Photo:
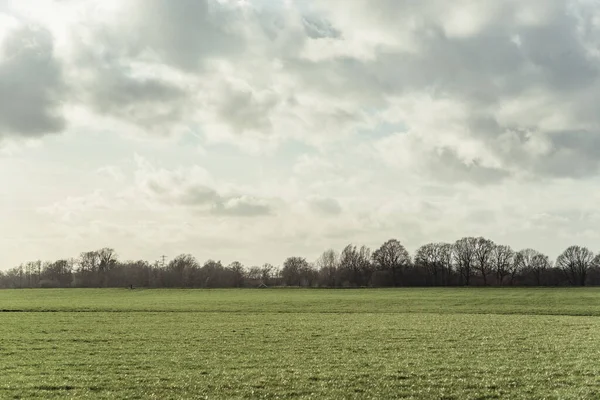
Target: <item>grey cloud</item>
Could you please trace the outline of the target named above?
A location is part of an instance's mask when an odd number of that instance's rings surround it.
[[[210,80],[219,79],[212,75],[202,76],[211,68],[205,68],[209,60],[223,59],[234,63],[238,61],[243,73],[248,73],[247,65],[264,65],[264,58],[257,61],[256,57],[290,60],[302,50],[303,43],[309,36],[336,37],[340,34],[328,21],[316,15],[304,17],[304,30],[300,27],[290,28],[288,24],[291,17],[285,13],[284,7],[268,7],[263,10],[248,10],[246,14],[237,8],[211,0],[185,0],[174,2],[167,0],[126,0],[115,25],[101,23],[90,28],[96,47],[82,41],[78,46],[77,67],[93,78],[83,85],[82,89],[89,105],[96,111],[132,122],[148,130],[163,130],[184,120],[194,112],[194,94],[164,81],[133,78],[127,69],[133,60],[158,62]],[[212,112],[219,122],[228,126],[234,133],[243,134],[250,131],[269,134],[273,131],[272,115],[289,95],[279,93],[269,85],[250,83],[247,88],[234,87],[222,80],[220,92],[214,93],[212,98],[199,106]],[[323,115],[327,127],[332,125],[336,130],[341,119],[351,122],[357,117],[345,115],[341,112],[334,115]],[[254,47],[248,49],[249,40]]]
[[[495,149],[506,167],[503,171],[507,174],[523,171],[532,173],[536,176],[566,178],[582,178],[595,175],[600,171],[600,134],[596,131],[557,131],[528,133],[527,131],[515,129],[511,133],[512,141],[507,145],[502,142],[502,138],[492,136],[488,133],[478,133],[482,136],[487,135],[483,140],[489,143],[490,148]],[[533,152],[526,147],[535,139],[540,139],[546,143],[548,149],[542,149],[537,152]]]
[[[430,160],[422,160],[427,163],[430,171],[436,179],[452,181],[463,181],[483,185],[497,183],[510,176],[509,172],[502,169],[490,167],[482,165],[482,160],[475,159],[469,165],[461,160],[452,149],[445,147],[436,152],[429,154]]]
[[[159,54],[164,62],[185,69],[197,69],[207,57],[230,55],[242,50],[244,46],[244,38],[233,31],[237,21],[235,12],[219,5],[215,2],[207,0],[129,0],[134,18],[123,23],[132,23],[127,31],[128,36],[122,39],[130,41],[130,48],[140,53],[148,48]]]
[[[223,121],[233,128],[235,132],[242,133],[247,130],[254,130],[268,133],[272,130],[272,125],[269,116],[271,112],[278,102],[277,98],[272,96],[264,100],[259,100],[251,90],[239,90],[231,88],[227,88],[222,94],[221,101],[216,111]]]
[[[60,111],[61,104],[65,89],[61,66],[54,56],[53,43],[53,38],[49,32],[40,28],[32,27],[18,29],[9,33],[3,44],[4,61],[0,63],[0,140],[3,136],[12,135],[27,137],[35,137],[50,133],[60,132],[65,126],[65,120]]]
[[[536,28],[524,30],[520,35],[524,56],[542,70],[541,78],[557,90],[566,91],[585,87],[595,81],[598,76],[597,62],[589,58],[578,36],[577,22],[571,15],[556,20],[553,24]]]
[[[296,57],[303,47],[308,37],[305,30],[293,28],[289,26],[290,19],[281,8],[274,7],[271,11],[263,10],[255,13],[250,17],[251,23],[258,28],[256,33],[260,33],[265,36],[266,42],[261,44],[266,45],[263,50],[267,53],[266,56],[281,59],[288,59]],[[252,39],[256,39],[261,40],[258,36]]]
[[[95,93],[98,105],[101,109],[118,108],[129,105],[134,102],[157,101],[168,101],[179,98],[183,94],[182,90],[157,79],[140,79],[128,78],[120,73],[116,73],[112,75],[106,74],[103,80],[98,83],[98,92]]]
[[[379,81],[379,85],[371,86],[371,90],[382,90],[390,95],[428,88],[433,88],[441,93],[449,93],[478,104],[496,102],[501,96],[517,94],[537,85],[546,86],[556,90],[565,90],[588,83],[596,77],[596,69],[593,62],[586,57],[585,51],[577,37],[577,26],[574,19],[563,12],[550,24],[539,27],[515,25],[514,15],[507,13],[499,15],[497,21],[487,26],[476,35],[464,37],[448,37],[439,25],[425,25],[417,29],[419,51],[415,55],[401,52],[380,51],[373,60],[350,63],[346,60],[334,66],[350,76],[361,74],[372,83]],[[348,79],[350,84],[360,84],[357,75],[354,80]],[[520,37],[521,45],[514,43],[515,36]]]
[[[185,120],[195,109],[193,94],[189,88],[180,87],[162,78],[139,77],[132,74],[132,61],[139,61],[154,65],[158,64],[188,73],[202,74],[207,61],[212,59],[236,57],[243,53],[246,38],[235,28],[243,22],[236,10],[210,0],[124,0],[117,15],[115,24],[99,23],[88,27],[94,46],[76,37],[75,67],[89,79],[79,83],[79,90],[88,105],[97,113],[113,116],[140,126],[147,131],[163,133],[173,126]],[[244,93],[236,93],[224,103],[221,111],[232,125],[238,126],[254,112],[262,112],[253,108],[262,107]],[[264,127],[265,119],[257,116],[254,125]]]
[[[333,27],[330,22],[322,18],[317,17],[313,16],[304,16],[302,20],[305,32],[307,36],[313,39],[326,38],[338,38],[341,36],[341,32]]]
[[[551,132],[548,136],[551,142],[552,146],[550,153],[536,160],[535,165],[535,169],[540,173],[554,176],[563,177],[581,178],[587,176],[596,174],[600,169],[600,135],[598,132],[576,131],[563,131],[561,132]]]
[[[213,189],[205,186],[196,185],[189,188],[180,196],[178,200],[185,205],[194,206],[212,204],[217,205],[222,203],[223,201],[222,197]]]
[[[160,130],[172,123],[181,119],[187,107],[186,102],[189,98],[188,92],[163,80],[152,78],[135,78],[128,76],[126,72],[117,67],[98,69],[93,85],[85,88],[91,107],[99,113],[113,116],[133,122],[149,130]]]
[[[155,194],[161,195],[165,195],[168,194],[168,187],[163,184],[153,179],[149,180],[145,183],[145,187],[150,191]]]
[[[334,199],[328,198],[316,198],[309,201],[310,208],[315,212],[324,215],[338,215],[342,212],[342,208],[338,201]]]
[[[173,204],[177,204],[214,215],[226,216],[253,217],[266,216],[274,213],[274,209],[267,201],[249,196],[241,195],[222,195],[214,189],[208,186],[201,184],[188,182],[185,177],[172,175],[167,180],[151,177],[145,180],[143,186],[155,197],[164,203]]]
[[[243,196],[241,197],[233,197],[215,204],[215,208],[212,210],[212,214],[229,216],[250,217],[264,216],[273,214],[274,211],[271,206],[259,200]]]
[[[482,209],[476,210],[469,210],[469,214],[468,218],[475,223],[484,225],[488,224],[492,226],[497,225],[497,220],[496,213],[493,211]]]

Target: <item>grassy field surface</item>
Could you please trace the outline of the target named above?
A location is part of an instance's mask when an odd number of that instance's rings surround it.
[[[189,398],[230,399],[244,398],[469,399],[600,399],[600,289],[411,289],[389,290],[181,290],[69,289],[65,290],[0,290],[0,309],[13,312],[0,312],[0,398],[147,398],[166,399]]]

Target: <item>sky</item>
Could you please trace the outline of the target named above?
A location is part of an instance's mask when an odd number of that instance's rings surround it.
[[[288,255],[314,260],[327,248],[339,250],[350,243],[376,248],[390,237],[400,240],[411,253],[428,242],[452,242],[464,236],[483,236],[518,249],[533,247],[553,257],[574,243],[600,251],[600,4],[594,0],[297,0],[0,0],[0,270],[28,261],[75,257],[81,252],[112,246],[122,259],[156,259],[190,252],[201,260],[240,261],[246,265],[281,264]]]

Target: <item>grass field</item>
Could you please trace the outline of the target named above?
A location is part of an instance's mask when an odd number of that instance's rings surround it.
[[[233,399],[237,398],[478,399],[600,399],[600,289],[411,289],[389,290],[181,290],[69,289],[65,290],[0,290],[0,336],[0,398],[186,398]]]

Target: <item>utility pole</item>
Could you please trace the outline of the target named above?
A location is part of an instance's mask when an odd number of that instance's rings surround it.
[[[162,268],[164,268],[166,264],[166,260],[167,256],[166,255],[162,255],[161,258],[162,262],[161,264]]]

